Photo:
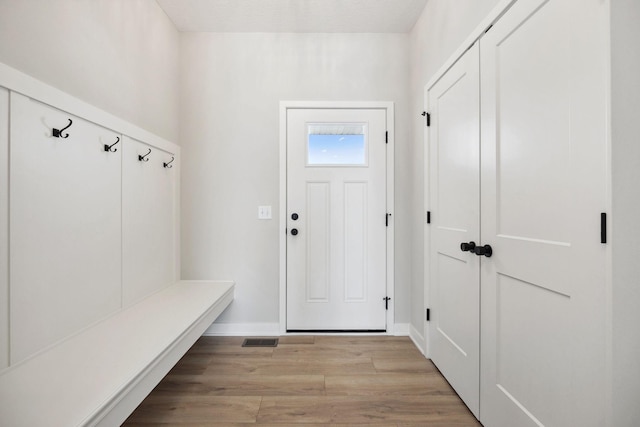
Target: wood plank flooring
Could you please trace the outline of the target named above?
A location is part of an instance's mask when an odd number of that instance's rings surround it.
[[[424,358],[408,337],[372,336],[283,336],[276,348],[241,348],[243,337],[201,337],[128,419],[124,425],[129,427],[154,425],[187,426],[246,426],[256,424],[263,426],[361,426],[372,425],[382,427],[464,427],[480,425],[430,361]]]

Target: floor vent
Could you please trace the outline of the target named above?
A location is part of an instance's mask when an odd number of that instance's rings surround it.
[[[279,338],[248,338],[243,341],[242,347],[277,347]]]

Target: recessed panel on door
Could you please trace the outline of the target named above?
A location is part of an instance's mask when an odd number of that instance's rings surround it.
[[[499,389],[514,403],[518,402],[523,408],[534,408],[537,402],[544,400],[551,390],[562,390],[567,388],[566,379],[563,375],[549,376],[548,370],[570,370],[569,360],[566,356],[566,344],[571,341],[571,325],[567,322],[560,323],[538,322],[538,307],[544,307],[545,316],[561,320],[570,308],[570,297],[502,274],[498,274],[496,288],[496,328],[498,332],[496,342],[496,359],[498,363],[496,378]],[[523,354],[528,355],[523,362]]]
[[[307,197],[306,210],[308,218],[306,222],[309,226],[304,229],[305,233],[299,237],[306,242],[306,296],[307,302],[328,302],[330,298],[330,283],[331,273],[330,250],[330,182],[307,182]]]
[[[345,221],[344,244],[345,251],[344,282],[344,301],[365,302],[367,297],[368,277],[367,264],[368,252],[367,238],[368,220],[367,209],[368,205],[367,200],[368,186],[367,182],[344,182],[344,203]]]

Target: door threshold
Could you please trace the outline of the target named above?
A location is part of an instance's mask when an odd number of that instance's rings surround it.
[[[337,333],[335,334],[344,333],[361,333],[365,334],[370,333],[387,333],[386,329],[287,329],[286,332],[289,333]]]

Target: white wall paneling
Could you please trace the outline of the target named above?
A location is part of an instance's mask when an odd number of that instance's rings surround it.
[[[99,125],[109,129],[117,130],[117,132],[139,140],[167,151],[173,151],[176,145],[172,142],[119,117],[57,88],[47,84],[3,63],[0,63],[0,86],[8,89],[12,92],[21,94],[63,111],[75,112],[85,120]]]
[[[171,153],[130,138],[125,137],[123,143],[123,193],[122,197],[123,231],[123,306],[128,306],[169,285],[175,281],[174,259],[175,245],[175,213],[173,209],[175,201],[175,178],[179,173],[179,162],[175,153]],[[169,167],[163,165],[170,162]],[[144,156],[142,161],[139,156]]]
[[[116,142],[121,135],[13,92],[11,99],[10,170],[10,285],[11,363],[21,360],[42,348],[112,313],[120,307],[121,293],[120,285],[121,265],[120,213],[121,209],[120,158],[122,151],[105,152],[104,145]],[[52,129],[66,127],[70,120],[74,121],[63,133],[67,138],[52,137]]]
[[[0,259],[3,274],[0,281],[0,336],[3,352],[0,367],[10,366],[177,281],[179,264],[179,150],[176,145],[0,63],[0,116],[0,197],[3,202],[0,206]],[[64,138],[53,137],[52,130],[67,126],[70,119],[73,123],[61,133]],[[140,162],[137,157],[148,149],[153,150],[148,162]],[[105,145],[115,144],[112,152],[105,151]]]
[[[8,143],[9,139],[9,90],[0,87],[0,370],[8,366],[9,362],[9,313],[8,309],[9,299],[9,272],[8,267],[9,263],[8,256],[9,209],[8,205],[9,189],[9,148]]]

